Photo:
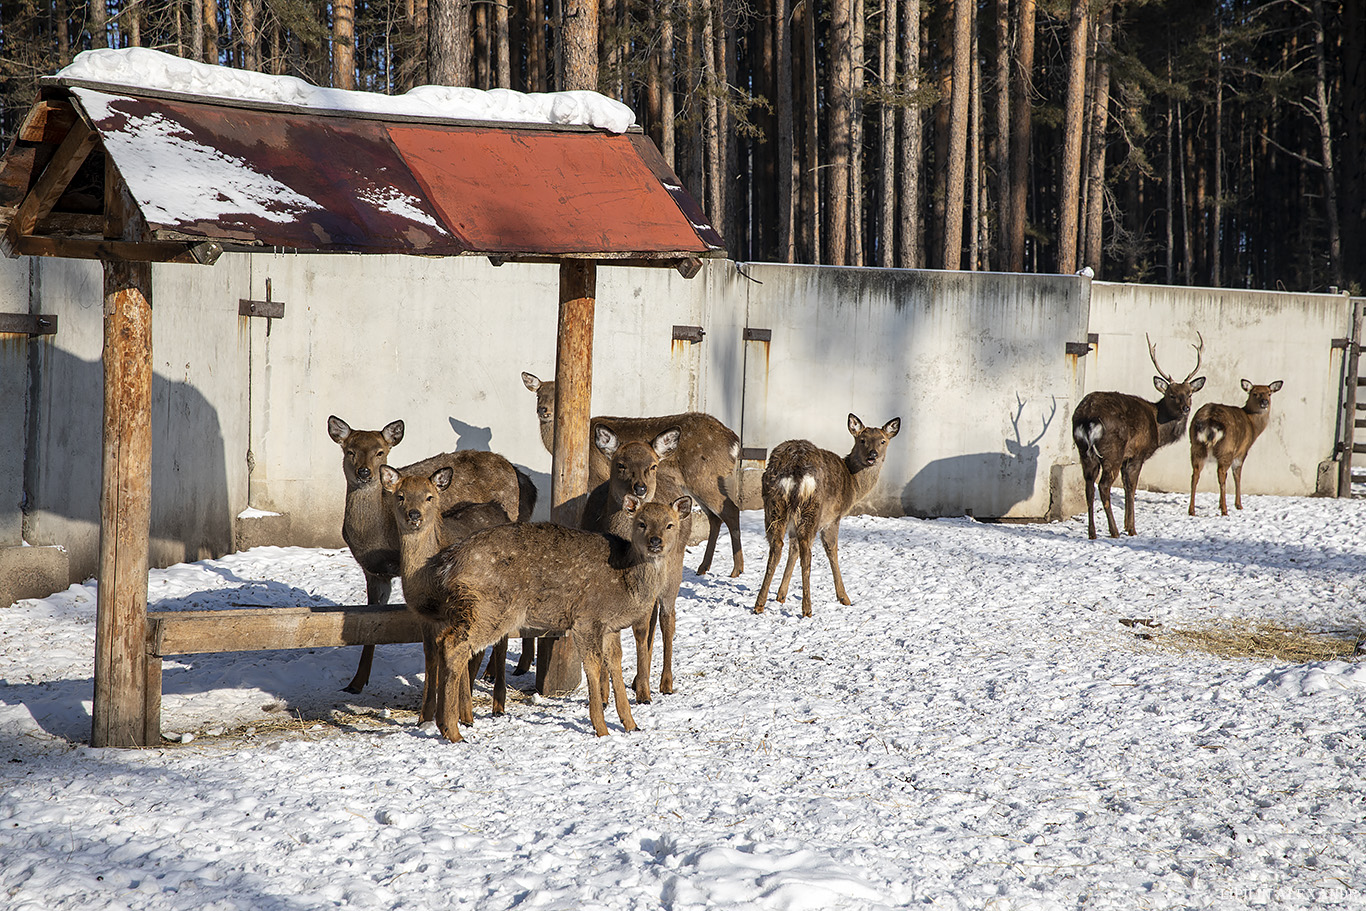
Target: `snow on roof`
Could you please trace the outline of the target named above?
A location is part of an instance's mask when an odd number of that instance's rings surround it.
[[[466,87],[420,86],[398,96],[318,87],[295,77],[271,75],[195,62],[146,48],[85,50],[57,74],[59,78],[239,101],[264,102],[327,110],[487,121],[589,126],[620,134],[635,124],[635,115],[626,105],[595,92],[524,93],[503,89],[485,91]]]

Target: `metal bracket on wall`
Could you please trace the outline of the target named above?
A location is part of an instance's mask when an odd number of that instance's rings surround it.
[[[56,335],[58,324],[58,316],[49,314],[32,314],[0,313],[0,334],[20,334],[33,336],[40,335]]]
[[[672,340],[677,341],[684,341],[696,343],[700,343],[705,335],[705,330],[699,326],[673,325],[672,330]]]
[[[767,448],[747,447],[741,449],[740,456],[741,460],[762,461],[766,461],[768,452]]]
[[[771,342],[771,337],[772,333],[771,329],[757,328],[746,327],[743,332],[743,340],[749,341]]]
[[[263,317],[269,319],[276,319],[283,318],[285,303],[271,300],[271,279],[266,279],[266,299],[261,301],[246,299],[239,299],[239,315],[249,317]]]
[[[1074,342],[1067,342],[1065,346],[1065,353],[1069,355],[1079,356],[1084,356],[1090,352],[1098,343],[1099,339],[1097,333],[1088,333],[1088,339],[1086,343]]]

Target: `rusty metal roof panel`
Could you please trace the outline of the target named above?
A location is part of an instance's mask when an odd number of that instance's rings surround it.
[[[643,134],[413,120],[236,105],[185,97],[146,96],[72,87],[72,94],[92,124],[155,235],[163,239],[205,238],[230,244],[310,250],[437,255],[476,253],[525,255],[715,253],[722,241]]]

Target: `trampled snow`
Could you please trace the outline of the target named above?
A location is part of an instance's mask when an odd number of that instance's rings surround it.
[[[609,737],[592,737],[583,691],[559,700],[525,695],[532,678],[515,678],[507,716],[489,717],[487,684],[476,691],[476,724],[457,745],[415,725],[422,669],[420,646],[380,647],[370,687],[359,697],[340,692],[358,660],[358,648],[191,656],[165,662],[163,729],[169,740],[158,750],[89,749],[95,589],[88,584],[0,611],[0,904],[13,909],[607,908],[1348,908],[1366,907],[1366,667],[1349,661],[1298,664],[1178,651],[1135,634],[1231,618],[1298,624],[1314,630],[1361,630],[1366,599],[1366,501],[1251,496],[1232,517],[1213,516],[1214,497],[1201,494],[1199,517],[1186,516],[1184,495],[1139,494],[1137,538],[1085,540],[1085,518],[1041,526],[855,517],[843,523],[841,562],[853,606],[837,603],[823,554],[813,566],[814,617],[802,620],[800,590],[759,617],[750,612],[766,556],[757,512],[743,515],[746,573],[731,580],[724,537],[713,575],[686,571],[678,607],[677,692],[633,709],[641,730],[627,735],[608,708]],[[153,610],[356,601],[365,585],[346,551],[266,548],[150,573]]]
[[[325,110],[505,122],[522,122],[591,126],[620,134],[636,123],[630,107],[593,91],[524,93],[503,89],[485,91],[466,87],[420,86],[396,96],[315,86],[296,77],[272,75],[196,62],[147,48],[85,50],[57,75],[65,79],[240,101],[265,102]]]

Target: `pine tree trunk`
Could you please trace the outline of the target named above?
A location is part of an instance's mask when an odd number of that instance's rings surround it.
[[[676,167],[676,127],[675,122],[676,112],[674,90],[675,71],[674,62],[674,11],[672,3],[663,3],[662,11],[659,58],[661,89],[660,109],[661,131],[661,152],[671,167]]]
[[[354,90],[356,86],[355,79],[355,11],[354,0],[333,0],[331,6],[333,17],[332,40],[332,86],[339,89]]]
[[[1314,99],[1319,129],[1320,151],[1324,184],[1324,199],[1329,237],[1329,275],[1332,285],[1339,288],[1343,287],[1342,249],[1336,180],[1332,149],[1332,121],[1327,99],[1327,89],[1324,17],[1323,0],[1313,0],[1314,17],[1315,93]]]
[[[109,48],[109,16],[107,3],[102,0],[95,0],[89,4],[89,29],[91,45],[94,49]]]
[[[813,0],[805,0],[803,7],[804,39],[805,127],[805,159],[802,173],[803,197],[803,212],[801,217],[808,261],[813,264],[822,263],[821,222],[822,195],[820,191],[821,161],[818,140],[819,97],[816,64],[816,16],[812,6]]]
[[[472,82],[470,15],[470,0],[428,0],[428,83],[434,85],[469,86]]]
[[[496,87],[509,89],[513,87],[512,76],[510,22],[509,0],[500,0],[495,4],[496,60]]]
[[[1010,124],[1010,177],[1009,198],[1004,207],[1006,219],[1005,240],[1009,248],[1008,270],[1016,272],[1025,271],[1025,234],[1028,206],[1028,180],[1032,134],[1032,86],[1035,46],[1036,0],[1019,0],[1017,64],[1012,89],[1012,110]]]
[[[1007,210],[1010,193],[1009,153],[1010,111],[1009,97],[1011,52],[1009,30],[1010,0],[994,0],[995,50],[995,139],[992,158],[995,175],[995,186],[997,222],[996,229],[996,260],[998,268],[1006,268],[1010,261],[1010,241],[1007,229]]]
[[[724,227],[724,206],[722,196],[720,121],[718,94],[720,89],[716,66],[713,4],[718,0],[701,0],[702,23],[701,44],[701,55],[703,66],[703,88],[705,117],[703,131],[705,154],[705,177],[707,213],[715,226]]]
[[[216,64],[220,63],[219,44],[218,5],[217,0],[204,0],[203,8],[204,26],[205,62]]]
[[[895,65],[896,57],[896,5],[894,0],[884,0],[882,41],[880,45],[879,70],[883,98],[879,112],[879,186],[878,255],[877,262],[880,267],[889,268],[895,265],[896,158],[895,109],[888,96],[896,87]]]
[[[546,37],[545,0],[527,0],[528,7],[527,16],[528,39],[527,44],[527,91],[532,92],[546,92],[548,87],[548,71]]]
[[[563,47],[563,73],[557,74],[557,90],[598,90],[599,83],[598,60],[598,33],[599,13],[598,0],[563,0],[563,17],[560,23],[559,37]]]
[[[865,79],[865,15],[864,0],[853,0],[851,30],[851,110],[849,166],[849,230],[847,264],[855,266],[864,266],[863,233],[863,115],[862,95]]]
[[[825,204],[828,220],[826,227],[826,255],[823,262],[835,265],[848,265],[849,201],[850,193],[849,170],[852,105],[852,45],[851,0],[831,0],[828,46],[829,48],[829,75],[826,113],[827,129],[828,167],[825,176],[826,183]]]
[[[1222,19],[1217,22],[1218,34],[1217,38],[1215,72],[1215,114],[1213,128],[1213,163],[1212,168],[1213,188],[1209,253],[1211,286],[1222,287],[1221,242],[1222,238],[1223,150],[1222,144],[1224,123],[1223,102],[1224,77],[1223,72],[1223,44]]]
[[[260,38],[258,30],[258,7],[257,0],[243,0],[240,14],[241,40],[243,48],[243,60],[244,66],[247,70],[260,72],[261,68],[260,49]]]
[[[900,169],[900,220],[899,265],[904,268],[921,268],[924,263],[922,244],[921,185],[920,180],[923,144],[921,110],[917,96],[920,88],[920,31],[921,9],[920,0],[901,0],[901,47],[902,73],[900,87],[907,100],[902,108],[899,123]]]
[[[949,112],[949,139],[946,162],[944,224],[942,265],[944,269],[955,270],[961,268],[963,248],[963,221],[968,130],[971,107],[971,48],[973,0],[953,0],[953,50],[952,77]]]
[[[1089,150],[1087,172],[1087,209],[1085,223],[1084,263],[1091,267],[1097,277],[1101,277],[1103,260],[1103,225],[1105,190],[1106,140],[1110,91],[1110,69],[1109,56],[1112,37],[1113,7],[1108,5],[1101,12],[1097,32]]]
[[[794,109],[792,57],[791,12],[789,0],[775,0],[775,34],[777,79],[776,94],[777,137],[778,215],[778,258],[779,262],[796,263],[794,214],[795,210],[795,191],[798,180],[797,162],[794,153]]]
[[[1176,145],[1178,157],[1178,190],[1180,197],[1180,210],[1182,225],[1182,249],[1184,280],[1185,285],[1194,285],[1194,266],[1189,214],[1189,198],[1187,185],[1185,143],[1182,110],[1179,100],[1176,105]]]
[[[1065,103],[1063,156],[1059,187],[1058,272],[1069,275],[1077,270],[1077,251],[1082,138],[1086,83],[1086,66],[1089,24],[1087,0],[1072,0],[1069,28],[1068,78]]]

